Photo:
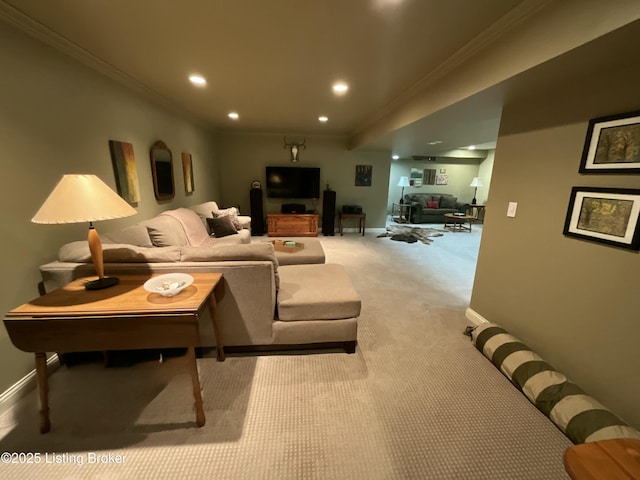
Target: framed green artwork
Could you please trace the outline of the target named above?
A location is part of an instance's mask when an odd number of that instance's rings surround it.
[[[640,250],[640,189],[632,189],[588,187],[573,187],[571,193],[564,229],[565,235],[634,250]]]

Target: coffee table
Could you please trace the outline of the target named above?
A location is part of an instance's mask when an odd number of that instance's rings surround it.
[[[40,432],[45,433],[50,430],[46,352],[73,352],[187,347],[186,361],[191,374],[196,412],[196,424],[203,427],[205,420],[194,348],[200,345],[198,318],[201,312],[209,305],[216,338],[218,362],[225,360],[216,302],[224,296],[224,283],[220,273],[193,273],[194,283],[173,297],[164,297],[157,293],[149,293],[143,287],[143,283],[155,275],[121,275],[119,284],[103,290],[85,290],[84,284],[96,277],[78,279],[61,288],[35,299],[8,312],[3,320],[12,343],[20,350],[35,353],[36,370],[40,401]]]
[[[471,232],[471,226],[476,217],[468,215],[458,215],[451,213],[444,213],[445,220],[444,227],[446,229],[450,229],[454,231],[466,231]],[[464,225],[468,222],[468,226]]]

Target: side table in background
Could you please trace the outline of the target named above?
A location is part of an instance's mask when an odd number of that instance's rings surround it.
[[[400,223],[410,223],[411,204],[403,203],[393,203],[392,206],[391,218],[393,222]]]
[[[485,213],[485,209],[486,205],[478,204],[469,204],[469,210],[467,211],[467,215],[475,217],[478,222],[483,223]]]
[[[339,231],[341,236],[343,236],[343,224],[345,219],[355,218],[359,220],[359,233],[361,232],[364,237],[365,233],[366,213],[349,213],[339,212]]]

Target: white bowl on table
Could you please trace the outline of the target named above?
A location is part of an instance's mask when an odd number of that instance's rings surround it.
[[[145,290],[153,293],[157,293],[163,296],[168,297],[176,295],[193,283],[194,279],[191,275],[180,273],[171,273],[169,274],[165,274],[154,277],[146,281],[144,285]]]

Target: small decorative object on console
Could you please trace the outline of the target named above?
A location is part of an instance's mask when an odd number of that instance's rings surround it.
[[[152,293],[157,293],[163,296],[168,297],[176,295],[193,283],[194,279],[191,275],[180,273],[174,273],[170,274],[166,274],[151,278],[145,282],[144,289]]]
[[[274,250],[282,252],[293,253],[304,249],[304,243],[287,240],[273,240]]]

